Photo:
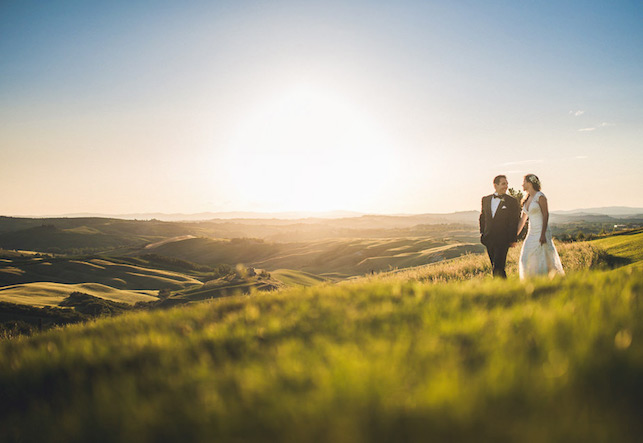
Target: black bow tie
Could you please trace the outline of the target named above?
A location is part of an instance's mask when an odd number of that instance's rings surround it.
[[[493,195],[493,198],[497,198],[502,199],[506,196],[505,195],[499,196],[501,195]]]

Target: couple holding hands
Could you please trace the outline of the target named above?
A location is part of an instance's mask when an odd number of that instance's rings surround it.
[[[495,193],[482,198],[482,208],[479,221],[480,225],[481,241],[486,247],[492,266],[494,276],[506,278],[505,266],[508,248],[516,244],[518,236],[529,219],[528,233],[522,246],[519,263],[519,274],[521,279],[534,276],[559,274],[564,275],[563,268],[558,254],[552,240],[552,235],[548,225],[549,215],[547,199],[541,191],[541,182],[535,174],[528,174],[524,177],[523,188],[527,194],[522,203],[522,210],[517,199],[507,194],[508,182],[505,175],[497,175],[493,181]]]

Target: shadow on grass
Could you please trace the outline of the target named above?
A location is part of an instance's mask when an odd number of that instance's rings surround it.
[[[629,264],[633,263],[633,260],[629,258],[618,256],[616,256],[606,252],[604,252],[601,257],[601,261],[610,269],[614,269],[629,265]]]

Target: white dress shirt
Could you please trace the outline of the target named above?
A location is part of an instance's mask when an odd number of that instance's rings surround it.
[[[492,198],[491,204],[492,218],[495,217],[496,212],[501,202],[501,198]],[[498,196],[498,194],[494,192],[494,196]]]

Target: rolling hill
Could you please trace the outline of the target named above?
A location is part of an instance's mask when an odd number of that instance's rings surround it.
[[[584,208],[572,210],[562,211],[555,211],[556,214],[579,214],[583,215],[590,214],[594,214],[607,215],[615,217],[630,216],[643,216],[643,208],[617,206],[607,207]]]
[[[327,274],[350,276],[402,267],[415,266],[455,257],[470,252],[480,252],[484,247],[478,243],[464,242],[477,237],[466,229],[458,239],[458,232],[450,232],[452,238],[425,238],[361,239],[337,239],[299,243],[270,243],[251,239],[219,240],[204,238],[191,239],[164,244],[151,250],[157,254],[183,259],[206,265],[213,265],[219,263],[241,263],[271,271],[279,269],[292,269],[323,276]]]
[[[620,257],[622,264],[626,264],[633,267],[640,268],[643,264],[643,230],[642,229],[619,233],[605,238],[594,240],[591,243],[604,250],[616,257]]]
[[[0,247],[4,249],[22,249],[49,252],[56,252],[68,250],[106,250],[118,247],[128,247],[141,246],[144,242],[139,239],[130,238],[102,233],[96,229],[85,226],[66,229],[60,229],[52,225],[44,225],[12,232],[0,234]]]
[[[479,254],[394,273],[383,273],[351,281],[231,297],[163,311],[136,313],[50,331],[30,338],[0,341],[0,441],[32,441],[51,434],[61,441],[253,441],[383,442],[394,441],[523,441],[637,442],[642,434],[641,409],[643,358],[642,295],[643,281],[639,255],[643,245],[643,232],[561,246],[568,274],[565,278],[499,281],[477,274],[463,282],[459,277],[486,263]],[[625,262],[629,265],[612,269],[610,264]],[[442,280],[449,271],[454,279]]]
[[[369,215],[332,219],[309,218],[305,219],[224,219],[194,222],[165,222],[157,220],[126,220],[103,218],[43,218],[39,219],[0,217],[0,248],[26,250],[62,254],[102,254],[117,255],[136,254],[148,246],[180,238],[196,237],[214,239],[256,238],[269,243],[311,243],[327,240],[348,239],[439,238],[448,237],[466,243],[478,243],[477,228],[478,211],[466,211],[451,214],[389,215]],[[643,218],[630,215],[617,218],[607,215],[552,214],[552,226],[555,235],[574,234],[585,230],[585,234],[612,230],[616,223],[632,228],[643,224]]]
[[[157,300],[156,291],[144,291],[122,290],[96,283],[67,284],[44,282],[30,283],[0,287],[0,302],[42,307],[46,306],[55,307],[61,306],[61,302],[67,298],[71,293],[78,292],[84,293],[99,298],[121,303],[131,304],[132,305],[139,302],[149,302]]]
[[[464,231],[475,232],[475,226],[458,221],[470,218],[454,214],[455,223],[448,221],[452,218],[441,216],[368,216],[330,220],[321,219],[277,220],[250,219],[238,220],[213,220],[205,222],[164,222],[157,220],[126,220],[99,218],[61,218],[39,219],[0,217],[0,249],[11,250],[15,249],[68,254],[132,253],[150,245],[179,238],[200,237],[215,239],[255,238],[275,243],[311,242],[326,239],[349,238],[386,238],[436,236],[453,231]]]
[[[165,289],[176,290],[203,283],[193,277],[182,273],[151,268],[121,263],[111,260],[96,258],[74,260],[64,258],[22,257],[12,259],[8,261],[0,262],[0,286],[39,282],[50,282],[67,284],[86,283],[98,283],[120,289],[139,290],[154,290]]]

